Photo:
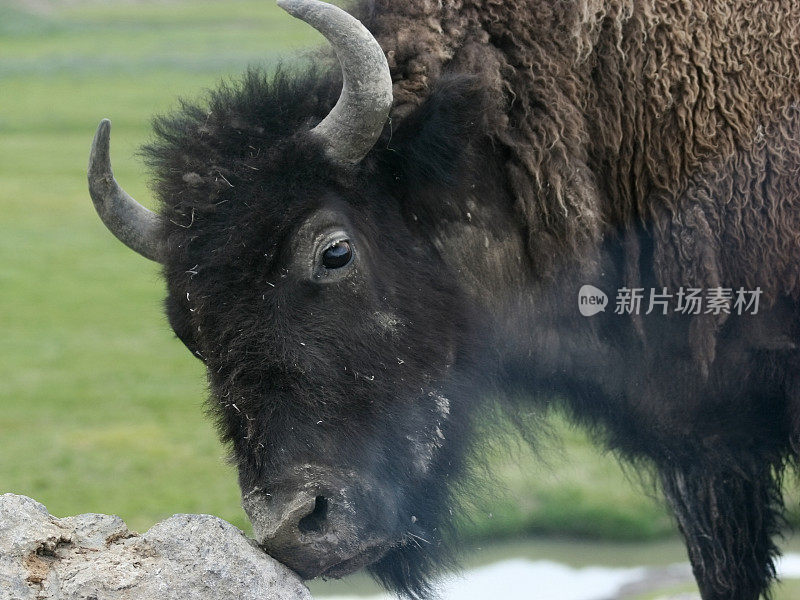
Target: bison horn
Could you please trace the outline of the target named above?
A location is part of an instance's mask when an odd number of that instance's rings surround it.
[[[277,4],[293,16],[306,22],[324,35],[334,48],[342,69],[343,77],[343,86],[340,98],[330,113],[312,130],[326,142],[329,157],[342,162],[357,163],[370,151],[380,135],[392,105],[392,83],[387,60],[379,44],[368,30],[356,19],[338,7],[316,0],[277,0]]]
[[[107,118],[100,122],[94,137],[90,154],[88,173],[89,190],[96,211],[107,228],[122,242],[133,250],[147,258],[160,263],[164,262],[164,244],[159,233],[159,217],[138,203],[119,186],[114,177],[111,167],[109,147],[110,122]]]

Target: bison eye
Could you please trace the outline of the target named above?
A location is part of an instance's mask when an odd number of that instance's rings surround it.
[[[339,269],[349,264],[352,259],[353,255],[352,247],[349,240],[341,240],[332,244],[325,249],[322,255],[322,263],[325,268],[330,269]]]

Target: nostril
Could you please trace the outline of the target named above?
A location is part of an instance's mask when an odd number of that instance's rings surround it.
[[[313,511],[299,521],[298,526],[300,532],[304,534],[313,533],[318,533],[323,530],[327,516],[329,503],[327,498],[318,495],[315,499],[315,503]]]

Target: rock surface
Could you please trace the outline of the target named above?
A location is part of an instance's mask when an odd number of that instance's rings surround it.
[[[59,519],[50,515],[43,505],[25,496],[0,494],[0,600],[246,600],[311,600],[310,593],[296,574],[264,553],[238,529],[221,519],[208,515],[175,515],[157,524],[141,536],[130,531],[118,516],[88,514]]]

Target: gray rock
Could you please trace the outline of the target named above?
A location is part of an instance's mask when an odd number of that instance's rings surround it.
[[[87,514],[61,519],[51,516],[43,505],[27,497],[11,494],[0,495],[0,600],[212,600],[311,600],[310,593],[297,575],[262,551],[238,529],[221,519],[207,515],[175,515],[157,524],[141,536],[130,531],[119,517],[95,514]]]

